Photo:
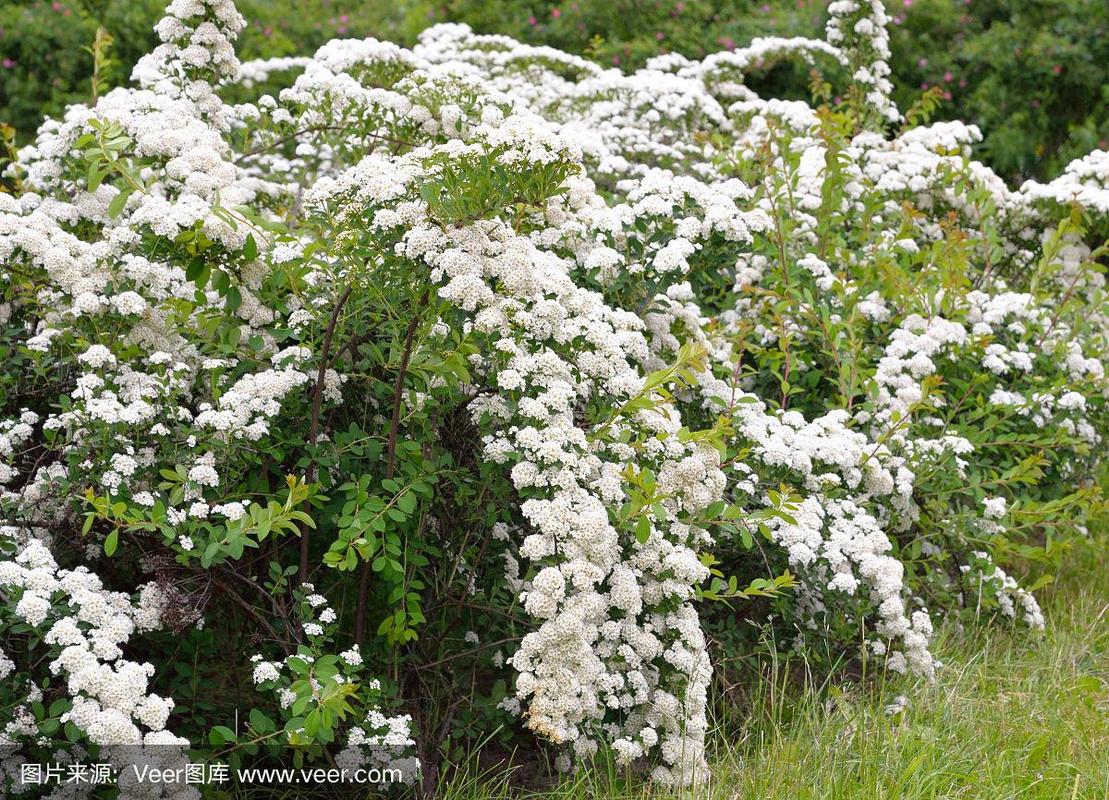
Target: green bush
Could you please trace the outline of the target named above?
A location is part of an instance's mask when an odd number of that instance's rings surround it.
[[[979,152],[999,173],[1012,177],[1057,175],[1068,162],[1095,148],[1109,148],[1109,4],[1090,0],[913,0],[898,17],[902,22],[891,27],[894,79],[903,103],[918,89],[940,84],[948,94],[938,116],[949,119],[958,117],[979,125],[986,137]]]
[[[136,61],[158,43],[153,27],[164,11],[165,0],[68,0],[51,2],[18,0],[0,2],[0,121],[14,126],[24,144],[44,117],[58,116],[66,104],[89,100],[93,57],[87,49],[92,43],[100,25],[113,37],[112,62],[105,77],[111,85],[125,84]],[[407,5],[379,0],[354,0],[347,2],[328,0],[244,0],[237,5],[249,24],[239,43],[241,59],[308,54],[330,39],[343,36],[411,40],[418,24],[401,25]]]
[[[68,7],[55,11],[49,3],[32,3],[0,6],[0,120],[13,125],[23,134],[29,133],[43,116],[56,116],[66,103],[88,98],[92,58],[82,48],[92,43],[97,28],[94,21]]]

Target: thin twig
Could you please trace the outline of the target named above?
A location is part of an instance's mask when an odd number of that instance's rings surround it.
[[[385,478],[390,479],[395,475],[396,449],[404,385],[414,337],[420,320],[419,310],[427,301],[428,293],[425,291],[410,320],[406,331],[402,353],[395,384],[391,422],[387,441]],[[355,620],[355,642],[360,648],[363,643],[369,578],[372,562],[364,561],[360,569]]]
[[[345,130],[347,126],[339,125],[325,125],[304,128],[267,145],[244,152],[235,159],[234,163],[238,164],[249,157],[272,150],[305,134],[312,133]],[[369,138],[388,142],[407,147],[414,147],[413,143],[380,134],[364,134]]]
[[[353,286],[347,286],[337,302],[327,326],[320,355],[316,381],[313,394],[309,433],[309,450],[313,448],[318,437],[319,419],[326,373],[329,366],[328,357],[338,318],[353,290]],[[300,546],[299,580],[302,584],[306,582],[308,577],[309,548],[309,530],[307,526],[301,533]],[[316,472],[314,457],[308,467],[307,483],[314,483]]]
[[[473,655],[489,648],[509,643],[519,642],[523,637],[517,636],[515,637],[507,637],[480,645],[472,649],[444,657],[436,661],[414,666],[414,670],[426,670],[457,659]]]
[[[285,643],[288,647],[287,641],[279,636],[277,632],[265,617],[258,612],[254,607],[226,584],[214,578],[210,580],[213,585],[242,608],[263,627],[273,641]]]

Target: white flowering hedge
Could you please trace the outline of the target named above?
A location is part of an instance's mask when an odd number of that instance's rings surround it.
[[[606,748],[667,784],[705,778],[706,713],[714,663],[755,647],[748,616],[771,620],[787,647],[866,659],[887,669],[943,680],[928,646],[935,618],[961,611],[1043,627],[1035,597],[1002,567],[1053,556],[1101,514],[1107,389],[1104,248],[1090,249],[1109,218],[1109,152],[1093,152],[1055,181],[1011,190],[967,154],[979,131],[958,123],[920,126],[926,107],[900,112],[891,101],[882,3],[832,2],[826,41],[764,39],[696,63],[671,54],[628,76],[566,54],[446,24],[428,29],[412,51],[373,40],[334,40],[311,57],[239,65],[232,44],[244,23],[230,0],[173,0],[157,29],[163,43],[135,68],[134,84],[47,122],[4,174],[14,193],[0,195],[0,621],[3,739],[30,747],[172,744],[238,760],[271,743],[344,764],[392,765],[430,781],[451,731],[529,730],[566,761]],[[851,76],[841,88],[814,81],[815,104],[761,98],[743,85],[745,69],[792,57]],[[239,731],[197,701],[204,695],[251,713]],[[11,783],[24,750],[2,763]]]

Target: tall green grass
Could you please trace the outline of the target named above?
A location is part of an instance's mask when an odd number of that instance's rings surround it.
[[[934,648],[945,665],[933,686],[902,679],[799,685],[783,666],[771,663],[740,718],[719,719],[713,735],[712,775],[692,789],[666,792],[605,763],[589,764],[548,791],[521,790],[511,774],[458,775],[441,790],[447,800],[489,800],[512,797],[533,800],[567,800],[675,797],[749,800],[929,800],[974,798],[984,800],[1104,800],[1109,797],[1109,583],[1105,547],[1092,547],[1062,573],[1068,577],[1041,592],[1049,626],[1041,635],[1000,625],[965,628],[941,623]],[[899,713],[886,711],[903,694],[909,704]]]

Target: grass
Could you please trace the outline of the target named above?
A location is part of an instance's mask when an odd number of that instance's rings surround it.
[[[1063,571],[1069,577],[1041,593],[1048,624],[1045,633],[1033,634],[999,625],[960,631],[955,625],[940,626],[934,650],[945,665],[933,686],[899,679],[865,689],[857,685],[810,687],[782,692],[779,680],[765,680],[745,722],[720,725],[713,738],[712,777],[700,786],[678,792],[665,792],[607,767],[593,764],[548,792],[524,794],[511,790],[508,775],[460,778],[443,790],[444,800],[468,800],[523,797],[533,800],[642,800],[672,796],[727,800],[856,800],[931,800],[972,798],[986,800],[1104,800],[1109,797],[1109,585],[1104,547],[1086,554],[1079,565]],[[909,699],[901,713],[887,714],[885,709],[899,694]]]

